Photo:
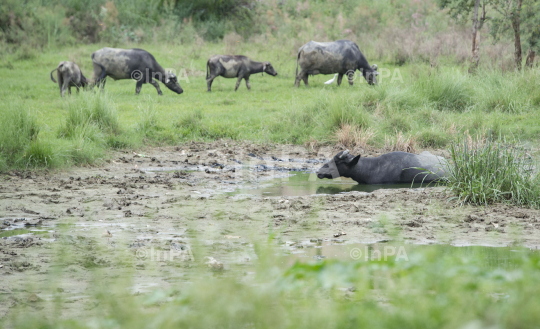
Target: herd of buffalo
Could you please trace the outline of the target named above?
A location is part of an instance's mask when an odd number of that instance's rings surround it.
[[[171,71],[167,72],[156,60],[153,55],[143,49],[120,49],[107,47],[94,52],[91,56],[93,67],[93,74],[92,83],[83,75],[78,65],[72,62],[66,61],[60,62],[56,69],[51,72],[51,80],[59,85],[62,98],[67,90],[71,95],[71,87],[78,88],[97,85],[103,88],[107,77],[117,80],[124,79],[131,79],[136,80],[136,94],[139,94],[143,84],[150,83],[155,87],[159,95],[162,95],[158,82],[162,83],[176,93],[180,94],[184,91],[179,84],[176,76]],[[337,74],[339,86],[344,75],[348,77],[349,84],[352,85],[355,72],[359,70],[369,84],[376,84],[377,64],[371,67],[355,42],[347,40],[339,40],[334,42],[319,42],[311,41],[299,48],[297,58],[297,65],[295,85],[298,87],[301,79],[308,86],[308,75],[325,74]],[[237,78],[235,92],[244,78],[247,89],[251,89],[249,79],[250,75],[264,72],[275,77],[278,74],[270,62],[258,62],[244,56],[237,56],[215,55],[208,60],[206,78],[208,91],[211,91],[211,86],[214,79],[219,76],[227,78]],[[57,82],[53,77],[53,71],[57,71]]]
[[[175,75],[164,69],[149,52],[141,49],[128,49],[102,48],[91,55],[93,66],[93,77],[91,82],[83,75],[77,64],[67,61],[60,62],[57,68],[51,72],[51,78],[54,82],[53,73],[56,69],[61,96],[65,95],[66,89],[71,95],[71,86],[78,88],[97,85],[103,89],[107,77],[117,80],[124,79],[132,79],[136,81],[136,94],[139,94],[143,84],[150,83],[155,87],[159,95],[163,95],[158,82],[180,95],[183,91]],[[318,170],[317,175],[320,179],[328,178],[333,179],[341,176],[351,178],[361,184],[393,184],[417,182],[430,182],[446,175],[445,160],[428,152],[419,155],[403,152],[393,152],[374,158],[363,158],[351,155],[347,150],[339,153],[331,160]],[[343,76],[347,76],[348,82],[352,86],[355,72],[359,70],[369,84],[377,84],[377,65],[370,65],[355,42],[347,40],[340,40],[333,42],[320,42],[310,41],[298,49],[295,87],[299,86],[302,79],[307,87],[309,75],[324,74],[336,74],[338,87],[341,83]],[[251,88],[249,80],[250,75],[263,72],[273,76],[278,74],[270,62],[258,62],[244,56],[214,55],[207,62],[207,92],[211,91],[212,83],[216,77],[237,78],[235,92],[238,88],[243,78],[249,91]]]

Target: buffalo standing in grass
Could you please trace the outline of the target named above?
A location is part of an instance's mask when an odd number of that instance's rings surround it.
[[[95,83],[103,88],[105,84],[107,76],[115,80],[126,79],[132,79],[137,81],[136,86],[136,94],[139,94],[143,84],[148,83],[152,84],[156,89],[159,95],[162,95],[158,82],[162,83],[177,94],[181,94],[183,90],[179,84],[175,75],[171,72],[166,72],[157,62],[153,55],[146,51],[141,49],[130,49],[102,48],[91,55],[94,71],[94,79]]]
[[[81,87],[86,87],[88,83],[87,79],[82,73],[78,65],[72,62],[68,61],[63,61],[59,63],[56,69],[52,70],[50,74],[50,78],[54,83],[58,83],[60,90],[61,97],[64,97],[66,90],[71,94],[71,87],[76,87],[78,92]],[[55,71],[57,71],[57,77],[58,81],[54,80],[53,73]]]
[[[360,184],[378,184],[423,183],[428,183],[447,176],[447,162],[444,158],[434,155],[427,151],[423,152],[419,155],[403,152],[392,152],[373,158],[361,158],[361,155],[353,156],[347,150],[337,154],[336,156],[317,171],[318,178],[322,179],[326,178],[331,179],[336,178],[341,176],[351,178]]]
[[[349,83],[352,87],[356,70],[360,70],[368,83],[372,85],[376,84],[377,65],[370,66],[368,62],[355,43],[348,40],[340,40],[333,42],[319,42],[311,41],[299,48],[297,59],[297,65],[295,86],[299,88],[300,80],[303,80],[306,86],[308,86],[308,76],[319,74],[337,74],[338,78],[337,82],[339,87],[344,75],[347,75]],[[300,66],[300,72],[298,72],[298,66]]]
[[[250,90],[249,78],[251,74],[261,73],[264,72],[275,77],[277,73],[269,62],[256,62],[244,56],[237,56],[215,55],[210,58],[207,63],[207,74],[206,78],[207,82],[207,91],[210,92],[213,80],[218,76],[222,76],[226,78],[238,78],[235,89],[235,91],[238,89],[242,79],[245,79],[248,90]]]

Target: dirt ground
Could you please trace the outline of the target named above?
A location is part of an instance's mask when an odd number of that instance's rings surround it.
[[[98,269],[108,280],[116,280],[127,271],[135,274],[130,285],[134,292],[145,291],[156,286],[165,288],[176,282],[189,282],[192,264],[201,264],[211,269],[240,269],[249,275],[256,256],[254,245],[268,241],[271,235],[284,253],[295,254],[322,245],[345,245],[382,243],[476,245],[500,246],[519,245],[536,248],[540,245],[540,211],[502,205],[478,207],[456,205],[443,187],[415,189],[380,189],[371,193],[353,192],[332,195],[318,194],[303,196],[286,195],[271,197],[232,193],[237,189],[255,187],[274,178],[282,178],[299,171],[314,171],[339,150],[328,148],[312,151],[300,146],[265,146],[236,142],[216,142],[212,143],[190,143],[174,147],[146,149],[142,153],[120,152],[114,154],[99,168],[78,168],[57,172],[13,172],[0,176],[0,229],[0,277],[0,316],[5,316],[13,306],[24,304],[39,306],[39,301],[54,298],[56,293],[63,295],[65,316],[76,315],[93,307],[86,298],[91,287],[98,285],[91,269]],[[177,258],[150,263],[157,251],[165,258],[167,253],[176,252]],[[375,156],[381,153],[375,150],[363,150],[362,156]]]

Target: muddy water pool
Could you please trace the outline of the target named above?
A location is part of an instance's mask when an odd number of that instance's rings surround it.
[[[403,189],[429,187],[435,186],[435,184],[428,185],[419,183],[411,184],[395,184],[375,185],[359,184],[355,181],[349,178],[342,177],[331,180],[326,179],[322,180],[317,178],[315,173],[299,172],[286,177],[273,179],[259,182],[256,186],[248,187],[243,187],[229,193],[229,195],[246,194],[261,196],[304,196],[318,194],[336,194],[350,192],[354,191],[370,193],[380,189]]]

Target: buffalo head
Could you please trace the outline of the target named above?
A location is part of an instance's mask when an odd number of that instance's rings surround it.
[[[178,94],[184,93],[183,92],[183,90],[179,84],[177,80],[177,79],[176,75],[171,72],[166,72],[166,76],[164,82],[164,83],[170,90],[175,92]]]
[[[333,179],[342,176],[348,177],[348,174],[353,167],[357,164],[360,158],[360,155],[356,156],[351,155],[348,150],[346,150],[339,153],[331,160],[322,166],[317,172],[317,177],[320,179],[328,178],[329,179]]]
[[[270,62],[264,62],[263,65],[263,72],[264,72],[268,74],[273,76],[277,76],[277,73],[273,67]]]
[[[370,85],[376,85],[377,83],[377,81],[376,76],[380,74],[379,73],[377,70],[378,66],[375,64],[373,64],[370,70],[364,70],[363,73],[366,80]]]

